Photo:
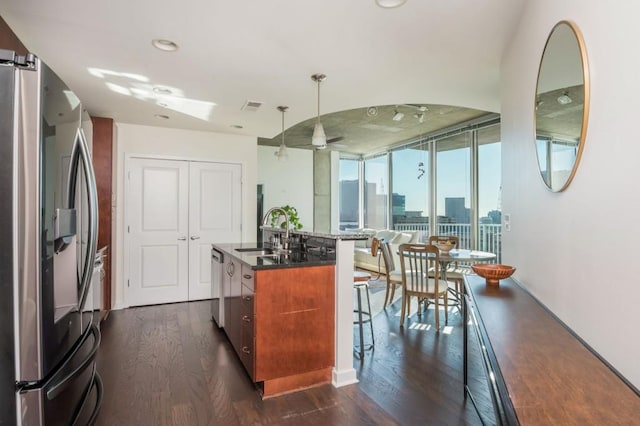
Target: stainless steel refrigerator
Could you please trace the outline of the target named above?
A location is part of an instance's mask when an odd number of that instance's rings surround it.
[[[0,50],[0,354],[0,425],[82,425],[95,423],[102,399],[102,383],[96,369],[95,357],[100,343],[100,332],[93,319],[94,308],[90,287],[97,242],[98,219],[96,186],[89,150],[81,127],[82,109],[78,98],[46,65],[33,55],[19,56],[12,51]]]

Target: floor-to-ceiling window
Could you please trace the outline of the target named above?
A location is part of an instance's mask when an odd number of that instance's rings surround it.
[[[359,175],[360,161],[357,159],[352,159],[342,158],[339,164],[339,197],[340,201],[339,212],[339,228],[342,230],[355,228],[359,228],[359,214],[360,210],[359,199],[360,178]]]
[[[566,140],[538,135],[536,142],[537,148],[538,161],[542,176],[547,185],[557,190],[564,184],[571,174],[578,152],[578,140]]]
[[[478,237],[477,249],[494,253],[498,255],[498,262],[501,258],[501,149],[500,128],[499,124],[477,130],[478,148]]]
[[[364,162],[364,227],[378,229],[386,229],[388,225],[388,191],[389,187],[388,182],[388,167],[387,154],[365,159]]]
[[[459,237],[459,248],[471,248],[471,132],[463,132],[436,141],[437,158],[436,174],[437,190],[437,225],[436,234],[441,235],[454,235]]]
[[[429,209],[429,145],[426,141],[393,151],[391,155],[391,178],[392,190],[391,199],[392,229],[418,231],[422,233],[421,242],[428,235],[430,210]]]
[[[387,153],[359,160],[341,159],[341,227],[347,227],[347,206],[354,206],[358,199],[357,195],[346,195],[345,185],[357,175],[358,167],[352,163],[360,162],[362,169],[360,183],[352,183],[354,188],[362,188],[360,226],[379,229],[391,228],[397,230],[417,231],[421,233],[419,240],[425,243],[431,231],[441,235],[454,235],[459,237],[461,248],[475,249],[497,253],[499,262],[501,254],[501,214],[500,210],[501,170],[500,120],[493,118],[484,122],[471,124],[439,135],[428,135],[391,150]]]

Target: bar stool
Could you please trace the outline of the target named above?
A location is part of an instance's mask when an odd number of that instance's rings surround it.
[[[371,311],[369,292],[369,281],[371,278],[371,273],[360,271],[354,271],[354,290],[356,290],[357,300],[357,308],[353,312],[357,314],[357,318],[353,323],[358,326],[360,347],[354,346],[354,353],[357,359],[363,359],[365,349],[370,351],[374,346],[374,337],[372,324]],[[371,336],[371,343],[365,347],[364,343],[363,324],[368,322],[370,324]],[[362,300],[362,291],[365,291],[367,302],[366,310],[363,309]]]

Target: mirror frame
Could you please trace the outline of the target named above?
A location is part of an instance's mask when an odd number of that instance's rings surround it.
[[[534,100],[534,148],[536,152],[536,162],[539,175],[543,182],[545,187],[552,192],[562,192],[570,185],[575,175],[580,162],[585,143],[589,116],[590,92],[589,67],[584,39],[580,30],[574,22],[567,20],[561,20],[553,26],[546,40],[539,64],[537,76]],[[537,115],[538,87],[539,87],[542,67],[549,43],[554,33],[562,25],[567,25],[572,32],[576,40],[578,47],[582,65],[583,89],[584,98],[583,107],[581,129],[576,156],[571,171],[563,185],[558,189],[553,189],[551,185],[544,179],[541,168],[540,160],[537,147],[537,136],[538,132],[537,125],[538,120]]]

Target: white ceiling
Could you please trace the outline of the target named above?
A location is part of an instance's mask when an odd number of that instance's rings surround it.
[[[316,83],[309,78],[314,73],[328,74],[321,88],[321,114],[375,105],[406,104],[443,104],[500,112],[499,84],[501,55],[512,36],[525,0],[410,0],[398,9],[382,9],[372,0],[227,0],[187,0],[171,2],[163,0],[58,0],[0,0],[0,14],[31,52],[40,56],[70,85],[93,116],[110,117],[121,122],[249,135],[270,138],[281,132],[281,114],[275,107],[288,104],[287,127],[316,115]],[[162,52],[152,47],[151,39],[169,39],[181,46],[177,52]],[[151,90],[155,86],[168,87],[185,98],[157,99]],[[257,112],[240,110],[246,100],[264,102]],[[162,121],[153,115],[166,113],[171,119]],[[158,101],[171,105],[175,109],[158,106]],[[244,127],[240,130],[229,127],[236,124]],[[217,104],[209,111],[209,103]]]

